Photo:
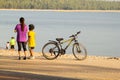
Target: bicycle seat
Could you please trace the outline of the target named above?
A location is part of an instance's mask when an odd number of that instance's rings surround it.
[[[62,41],[64,39],[62,38],[56,38],[57,41]]]

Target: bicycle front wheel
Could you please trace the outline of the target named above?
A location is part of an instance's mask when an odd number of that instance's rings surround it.
[[[46,43],[43,47],[42,49],[42,53],[45,58],[49,60],[52,60],[58,57],[59,53],[59,48],[56,43],[50,42],[48,43]]]
[[[79,43],[74,43],[73,46],[72,50],[74,57],[78,60],[82,60],[86,59],[87,55],[87,51],[85,47]]]

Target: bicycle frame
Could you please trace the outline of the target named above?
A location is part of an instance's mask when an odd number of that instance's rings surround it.
[[[60,50],[63,49],[61,44],[67,43],[67,42],[69,43],[65,46],[64,50],[65,50],[69,47],[72,42],[73,42],[74,38],[69,38],[71,39],[64,40],[59,43],[60,47]]]

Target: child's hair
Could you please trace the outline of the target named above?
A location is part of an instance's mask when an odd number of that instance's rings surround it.
[[[34,29],[34,25],[32,24],[29,25],[29,30],[33,30]]]
[[[11,39],[14,39],[14,37],[11,37]]]

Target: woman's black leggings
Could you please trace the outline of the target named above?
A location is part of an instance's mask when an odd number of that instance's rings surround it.
[[[22,46],[23,48],[24,49],[22,50],[27,51],[26,44],[28,43],[24,42],[17,42],[18,46],[18,51],[21,51]]]

